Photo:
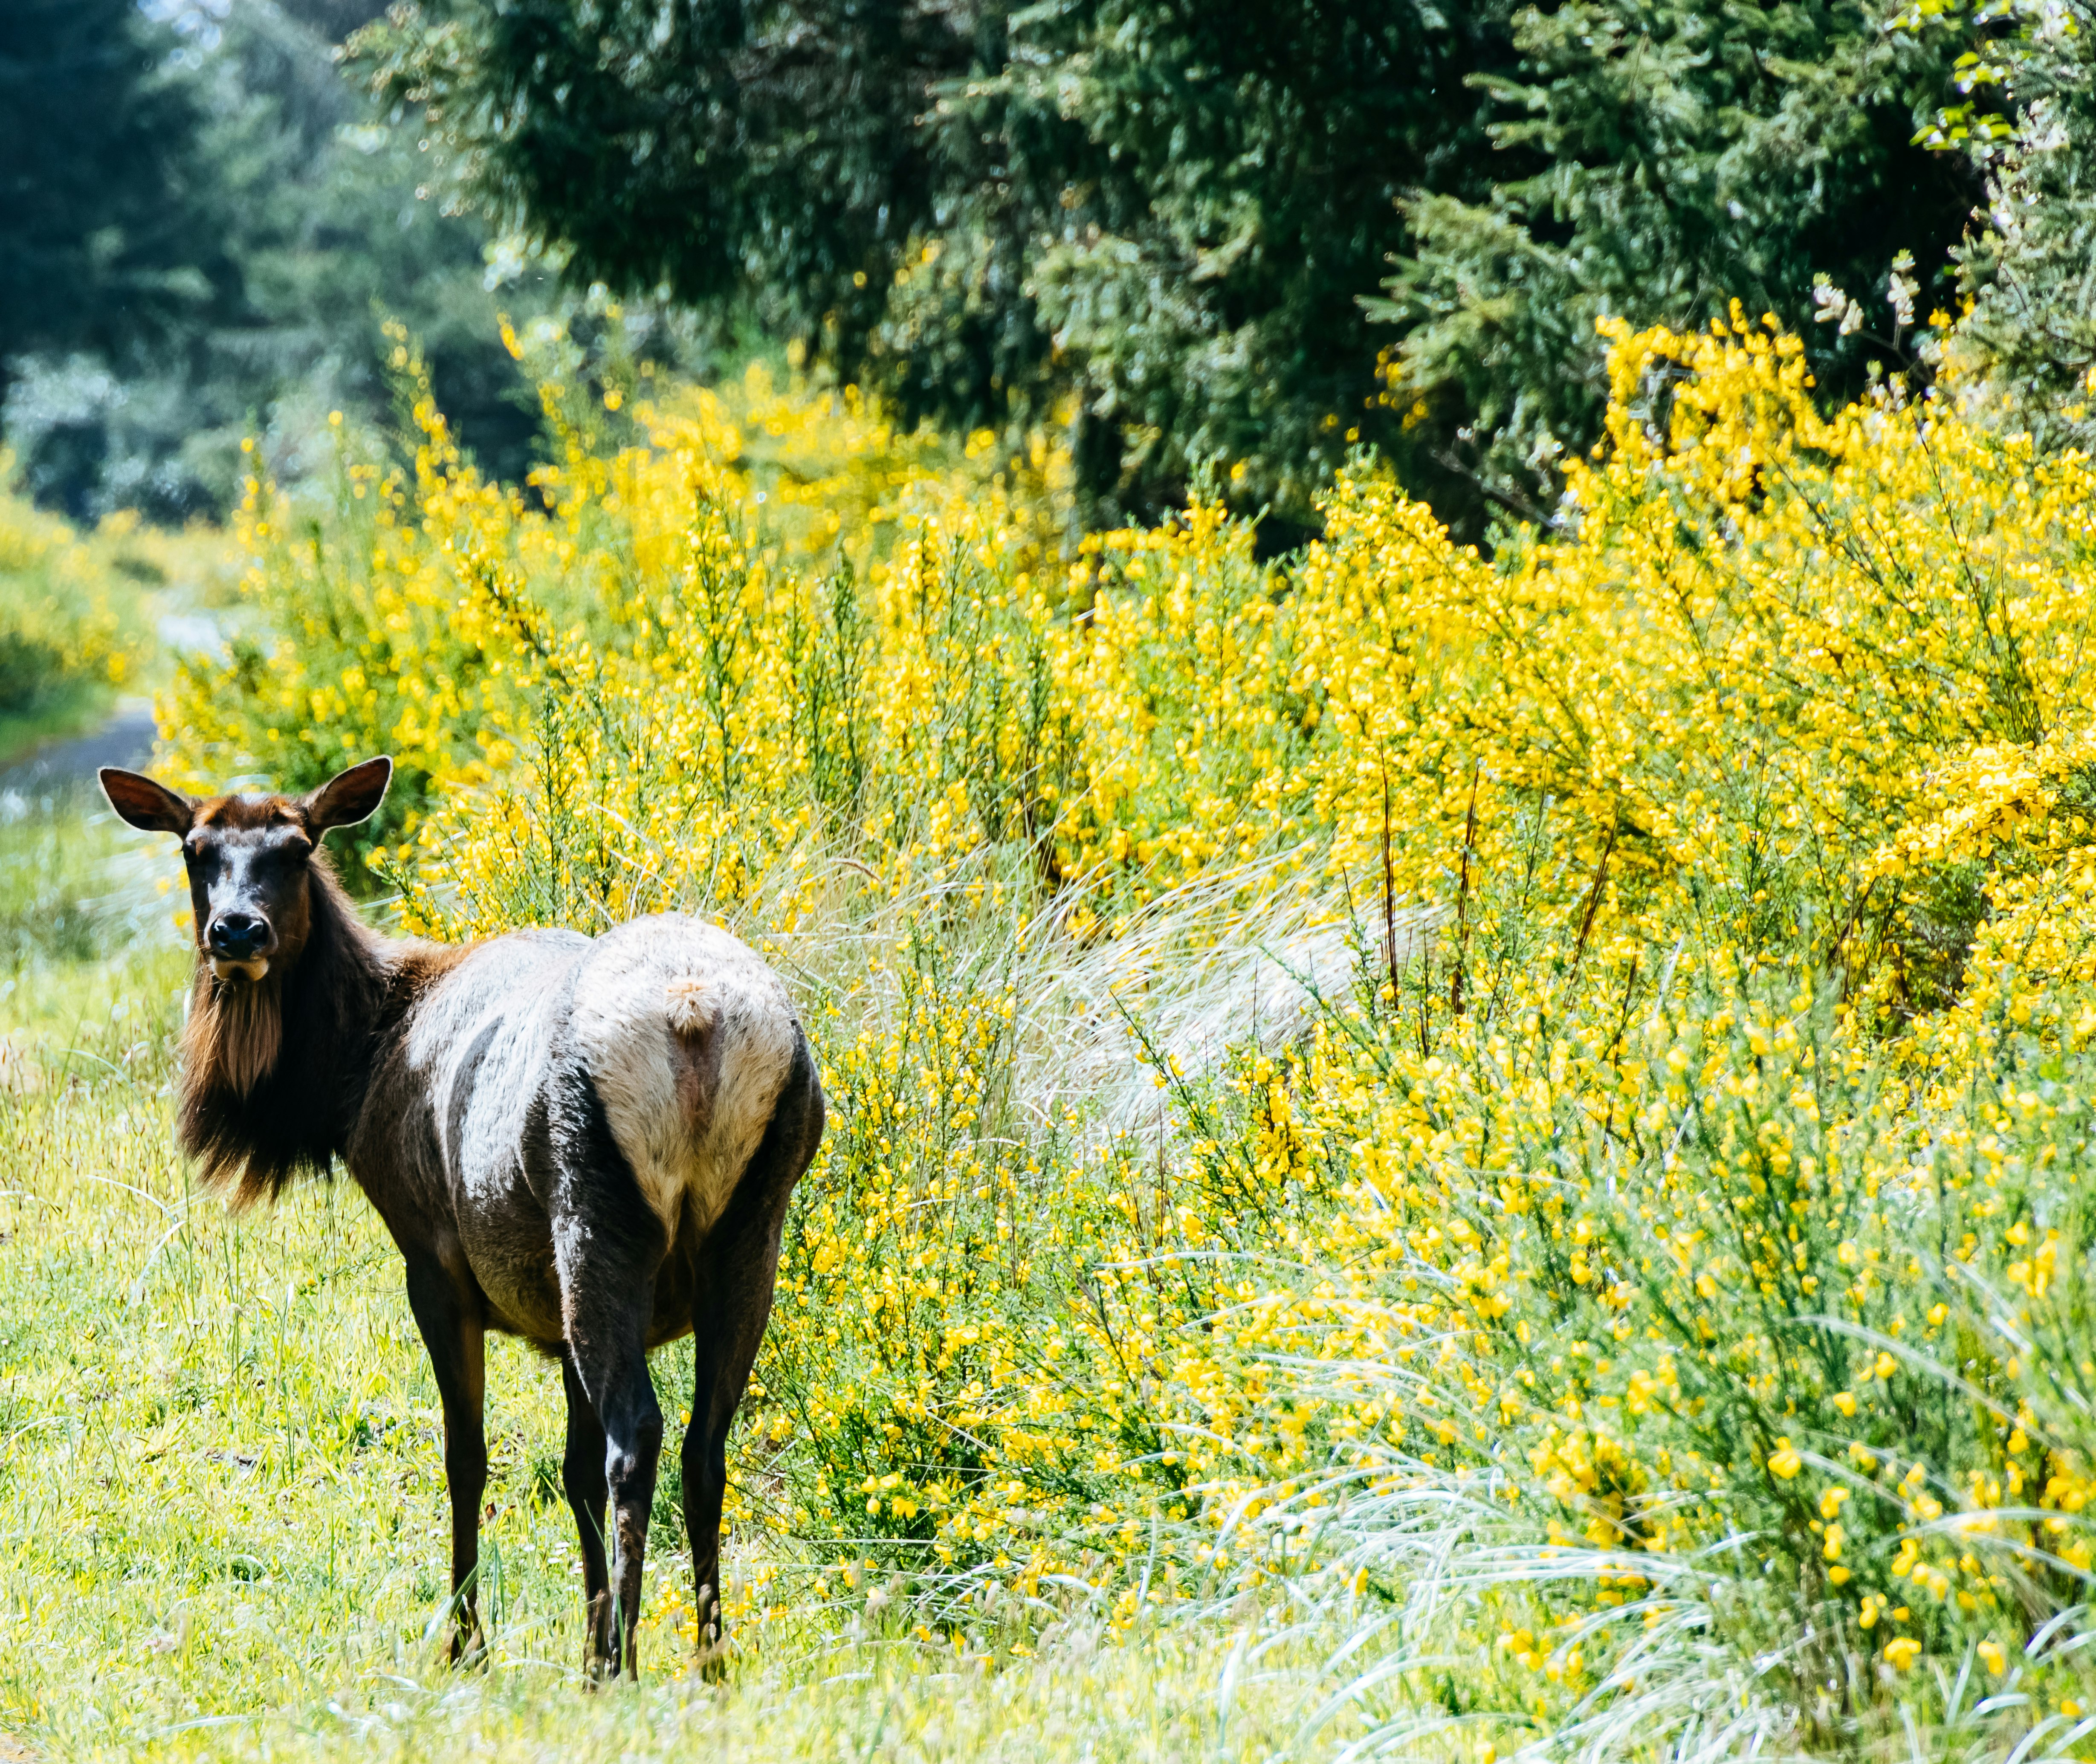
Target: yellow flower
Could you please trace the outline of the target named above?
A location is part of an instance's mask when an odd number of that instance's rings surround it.
[[[1909,1239],[1919,1151],[1962,1265],[2035,1301],[2055,1289],[2064,1254],[2004,1202],[2047,1199],[2050,1098],[2002,1072],[2004,1036],[2055,1058],[2096,1037],[2078,927],[2096,913],[2096,846],[2071,806],[2096,761],[2096,563],[2084,553],[2096,463],[2033,454],[1951,400],[1821,408],[1797,341],[1742,321],[1706,334],[1611,325],[1605,439],[1566,470],[1566,520],[1479,554],[1371,465],[1331,483],[1316,542],[1269,563],[1249,525],[1212,506],[1065,546],[1075,481],[1053,435],[904,434],[869,393],[772,376],[602,397],[549,373],[542,397],[554,463],[522,491],[481,477],[420,385],[416,457],[395,469],[342,438],[347,494],[317,523],[256,477],[238,520],[264,652],[183,663],[162,716],[196,783],[234,753],[294,772],[389,745],[418,791],[378,862],[411,928],[457,938],[676,909],[704,913],[801,970],[832,1125],[799,1194],[741,1448],[797,1536],[885,1535],[935,1560],[1037,1586],[1074,1574],[1152,1587],[1151,1539],[1181,1536],[1186,1585],[1295,1535],[1222,1535],[1224,1517],[1277,1525],[1330,1453],[1399,1480],[1507,1474],[1509,1508],[1561,1548],[1694,1555],[1735,1500],[1794,1509],[1801,1448],[1711,1443],[1685,1426],[1715,1384],[1765,1428],[1801,1425],[1823,1370],[1771,1316],[1814,1312],[1902,1346],[1950,1315]],[[1918,1465],[1894,1492],[1919,1522],[2037,1495],[2064,1529],[2089,1492],[2071,1465],[1991,1467],[2006,1496],[1954,1462]],[[1846,1586],[1845,1487],[1811,1496],[1820,1528],[1776,1546]],[[1937,958],[1938,889],[1976,900],[1957,965]],[[1902,1363],[1887,1347],[1829,1401],[1849,1420]],[[1953,1586],[1907,1538],[1890,1565],[1917,1598]],[[1536,1670],[1613,1670],[1522,1631]],[[1313,1404],[1273,1370],[1317,1360],[1335,1369]],[[1338,950],[1366,982],[1304,996]],[[1225,1026],[1189,1006],[1202,986],[1246,1010]],[[83,613],[65,640],[85,656],[108,638]],[[1633,1574],[1582,1596],[1637,1599]]]

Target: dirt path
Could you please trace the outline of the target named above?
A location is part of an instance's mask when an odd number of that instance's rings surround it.
[[[121,700],[107,721],[89,734],[48,744],[0,772],[0,792],[24,796],[43,793],[92,780],[97,769],[104,766],[137,767],[149,759],[156,736],[151,701],[143,698]]]

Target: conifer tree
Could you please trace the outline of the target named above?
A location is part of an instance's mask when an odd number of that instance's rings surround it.
[[[565,257],[572,277],[757,318],[885,390],[904,417],[1017,431],[1067,411],[1089,520],[1146,517],[1182,497],[1201,472],[1229,466],[1238,497],[1301,519],[1320,478],[1356,441],[1381,448],[1410,486],[1472,531],[1494,510],[1548,515],[1561,450],[1590,441],[1600,408],[1600,315],[1690,324],[1723,315],[1729,299],[1809,330],[1816,277],[1881,287],[1901,250],[1937,276],[1979,190],[1970,168],[1913,138],[1953,90],[1952,46],[1943,32],[1892,28],[1866,0],[1570,0],[1550,7],[1410,0],[1074,0],[1024,9],[990,0],[426,0],[362,39],[395,103],[426,103],[467,198]],[[1861,383],[1867,341],[1823,326],[1813,344],[1830,394]]]
[[[1454,469],[1504,509],[1546,515],[1561,452],[1592,440],[1607,393],[1594,324],[1605,315],[1685,327],[1726,317],[1730,302],[1804,335],[1825,395],[1853,396],[1875,362],[1897,366],[1891,317],[1873,331],[1815,325],[1813,287],[1823,277],[1877,303],[1904,252],[1919,266],[1926,294],[1949,298],[1951,251],[1979,192],[1968,166],[1915,142],[1916,129],[1954,88],[1949,39],[1926,28],[1892,27],[1854,0],[1794,0],[1714,7],[1674,0],[1570,0],[1516,14],[1509,72],[1480,81],[1496,103],[1491,134],[1499,171],[1484,200],[1430,190],[1405,201],[1412,245],[1373,311],[1398,337],[1391,389]]]
[[[208,178],[198,162],[197,142],[203,117],[192,91],[167,65],[175,46],[172,34],[148,23],[132,0],[11,0],[0,10],[0,395],[5,395],[7,360],[35,351],[90,350],[115,355],[168,335],[225,295],[234,277],[215,243]]]

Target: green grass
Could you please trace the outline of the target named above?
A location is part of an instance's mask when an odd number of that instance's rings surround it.
[[[180,863],[172,849],[149,847],[116,821],[90,785],[73,784],[30,801],[0,795],[0,1032],[32,1033],[41,1038],[100,1034],[114,1011],[129,1012],[142,988],[172,997],[186,976],[183,940],[175,931],[175,912],[184,904]]]
[[[989,1610],[955,1639],[915,1629],[896,1587],[874,1576],[825,1604],[784,1593],[789,1616],[740,1629],[724,1683],[699,1682],[683,1641],[666,1626],[646,1632],[642,1687],[592,1694],[582,1684],[579,1554],[557,1478],[562,1428],[557,1382],[543,1362],[508,1342],[491,1346],[486,1669],[459,1674],[443,1664],[446,1515],[437,1396],[404,1299],[396,1255],[366,1203],[346,1183],[306,1185],[277,1211],[232,1217],[192,1192],[171,1138],[172,1058],[186,961],[164,882],[172,866],[73,797],[0,825],[0,1740],[38,1757],[332,1755],[349,1741],[372,1757],[653,1757],[712,1749],[739,1757],[1181,1758],[1264,1755],[1286,1747],[1307,1706],[1297,1674],[1233,1668],[1234,1626],[1183,1626],[1108,1648],[1081,1599],[1025,1612]],[[666,1522],[651,1554],[649,1589],[689,1588],[689,1560]],[[680,1410],[689,1373],[674,1348],[655,1363],[666,1408]],[[730,1537],[731,1576],[758,1565],[758,1544]]]

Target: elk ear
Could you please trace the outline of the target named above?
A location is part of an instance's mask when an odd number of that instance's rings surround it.
[[[378,810],[389,787],[393,769],[390,758],[382,757],[366,761],[347,770],[304,797],[300,804],[309,829],[316,838],[330,828],[361,823]]]
[[[193,824],[197,803],[146,775],[113,767],[101,768],[98,775],[105,795],[120,819],[139,830],[167,832],[179,837],[186,836]]]

